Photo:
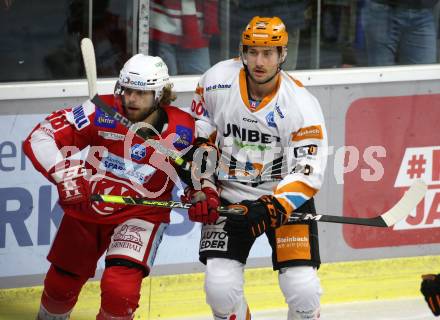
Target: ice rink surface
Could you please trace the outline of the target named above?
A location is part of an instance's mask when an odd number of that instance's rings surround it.
[[[428,308],[423,298],[414,298],[410,299],[380,300],[364,302],[360,302],[337,304],[327,304],[322,306],[321,320],[431,320],[436,319]],[[286,320],[287,310],[276,310],[261,312],[255,312],[252,316],[252,320]],[[212,320],[212,317],[191,317],[192,320]],[[180,320],[188,320],[191,318],[180,318]]]

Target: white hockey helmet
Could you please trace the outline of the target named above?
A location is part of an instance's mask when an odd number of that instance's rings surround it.
[[[141,54],[136,54],[127,61],[120,72],[117,84],[121,89],[128,88],[135,90],[146,91],[155,91],[155,101],[160,100],[163,88],[168,84],[171,84],[168,69],[165,63],[160,57]]]

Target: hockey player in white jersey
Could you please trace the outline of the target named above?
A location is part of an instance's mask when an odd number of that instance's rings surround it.
[[[278,17],[254,17],[243,32],[239,58],[220,62],[207,71],[200,79],[191,108],[196,121],[196,134],[198,138],[215,144],[220,154],[216,172],[217,188],[202,187],[207,199],[196,203],[190,209],[191,220],[203,222],[200,245],[200,260],[206,264],[205,286],[206,298],[216,320],[241,320],[250,319],[250,312],[243,291],[243,271],[250,250],[256,238],[265,233],[272,248],[273,269],[279,271],[279,284],[289,308],[288,320],[319,319],[321,287],[316,271],[320,264],[317,227],[316,222],[291,224],[284,224],[293,211],[315,212],[313,198],[322,185],[326,165],[327,137],[323,115],[318,100],[299,83],[280,68],[286,58],[288,37],[284,24]],[[216,191],[223,205],[239,206],[247,214],[236,218],[217,218],[216,205],[218,199]],[[200,192],[190,188],[186,193],[187,199],[196,199]]]

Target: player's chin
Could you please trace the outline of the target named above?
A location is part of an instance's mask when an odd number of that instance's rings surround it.
[[[127,112],[127,117],[130,121],[134,122],[138,122],[144,120],[141,113],[139,112],[129,112],[128,114]]]
[[[254,81],[258,84],[264,84],[271,78],[267,76],[263,76],[265,77],[260,77],[254,78]]]
[[[265,83],[265,82],[269,77],[264,73],[259,73],[253,72],[251,75],[252,79],[255,83],[260,84]]]

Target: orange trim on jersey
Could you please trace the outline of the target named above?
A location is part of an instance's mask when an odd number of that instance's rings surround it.
[[[196,94],[200,96],[200,101],[203,103],[205,103],[204,96],[204,88],[199,86],[198,84],[195,91],[195,95]]]
[[[240,92],[242,100],[246,106],[251,112],[255,112],[260,110],[266,106],[272,99],[278,91],[281,82],[281,78],[279,74],[277,74],[277,82],[275,87],[273,91],[263,98],[259,105],[256,109],[252,109],[250,106],[247,85],[246,73],[243,67],[240,71],[239,76],[239,80]]]
[[[306,197],[310,198],[314,196],[317,192],[317,190],[300,181],[295,181],[293,182],[276,189],[275,192],[275,196],[278,195],[285,193],[289,193],[296,192],[304,194]]]
[[[299,87],[304,87],[304,86],[301,81],[298,80],[294,78],[290,75],[288,73],[288,77]]]
[[[195,92],[195,93],[201,95],[202,97],[204,90],[204,88],[199,86],[197,86]]]
[[[202,101],[204,101],[204,88],[197,85],[195,92],[196,94],[200,96]]]
[[[277,198],[278,201],[283,207],[286,211],[288,213],[289,213],[293,212],[294,208],[293,207],[290,203],[291,202],[289,202],[283,198]]]
[[[307,139],[315,139],[322,140],[323,138],[323,131],[321,125],[313,125],[306,127],[302,128],[296,132],[291,134],[291,140],[294,141],[299,141]]]
[[[291,213],[295,209],[290,202],[285,199],[280,197],[276,197],[277,195],[281,195],[284,193],[289,193],[296,192],[301,193],[307,197],[310,198],[314,196],[317,192],[317,190],[313,188],[310,187],[304,183],[299,181],[295,181],[275,190],[274,193],[275,196],[281,205],[283,206],[287,213]]]
[[[215,144],[216,141],[217,131],[215,131],[211,133],[208,138],[208,141],[214,144]]]

